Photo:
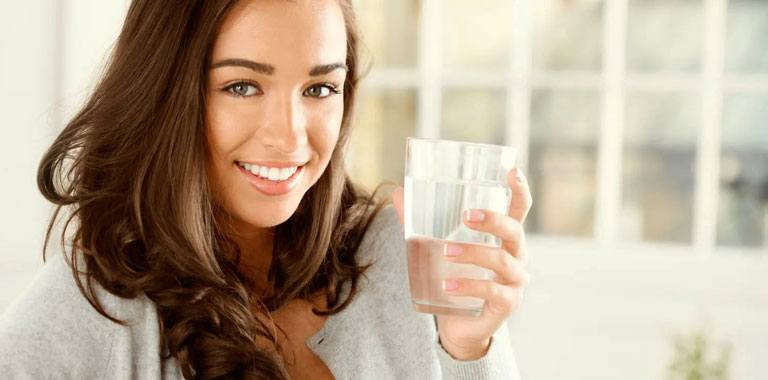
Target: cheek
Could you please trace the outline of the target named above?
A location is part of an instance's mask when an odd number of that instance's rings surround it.
[[[324,163],[327,163],[333,152],[339,137],[343,110],[342,106],[330,108],[317,117],[311,125],[317,126],[310,134],[310,138],[313,142],[314,148],[320,155]]]
[[[236,128],[239,124],[239,117],[238,113],[231,110],[227,110],[225,106],[214,101],[210,103],[206,106],[206,112],[205,129],[207,148],[207,162],[209,177],[209,182],[212,186],[215,193],[221,195],[223,190],[228,187],[224,184],[232,179],[227,176],[231,169],[230,160],[231,154],[241,143],[248,136],[243,135],[242,128]]]
[[[228,160],[229,154],[235,150],[247,137],[245,130],[241,127],[244,120],[248,119],[247,115],[243,115],[237,109],[233,109],[220,102],[212,101],[206,108],[206,137],[213,163],[217,164],[221,164],[223,160]]]
[[[316,128],[310,132],[309,138],[311,142],[312,150],[314,150],[318,158],[315,174],[313,176],[312,184],[320,178],[327,169],[334,152],[338,138],[339,132],[339,126],[335,124],[331,125],[326,125],[322,128]]]

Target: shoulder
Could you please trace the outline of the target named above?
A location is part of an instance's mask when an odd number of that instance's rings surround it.
[[[365,233],[362,241],[358,249],[361,258],[375,260],[391,258],[392,255],[404,252],[405,247],[403,230],[403,226],[400,222],[393,205],[390,204],[383,207],[374,217]]]
[[[390,289],[386,292],[396,291],[400,293],[407,290],[408,277],[407,266],[406,243],[404,239],[404,229],[394,208],[391,204],[381,209],[370,224],[358,249],[357,256],[359,264],[371,264],[371,268],[364,272],[378,290]]]
[[[30,287],[14,301],[0,317],[0,372],[21,377],[98,377],[109,363],[113,342],[123,340],[119,338],[131,328],[114,323],[98,313],[81,293],[74,280],[70,266],[61,254],[49,259],[38,274]],[[148,309],[146,303],[151,301],[144,299],[126,300],[110,294],[96,284],[96,293],[104,308],[110,315],[130,323],[144,323]]]

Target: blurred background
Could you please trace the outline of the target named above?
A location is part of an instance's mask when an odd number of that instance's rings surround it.
[[[433,137],[516,146],[521,153],[519,164],[529,178],[535,203],[527,222],[532,282],[524,306],[508,321],[522,376],[529,379],[768,379],[768,0],[354,0],[365,44],[362,53],[372,69],[363,83],[348,160],[350,175],[370,189],[386,179],[402,184],[406,136]],[[92,88],[122,23],[128,1],[38,0],[0,4],[0,105],[5,124],[0,145],[0,172],[3,176],[0,229],[0,311],[29,284],[42,263],[40,255],[45,224],[52,210],[35,189],[35,168],[44,150]]]

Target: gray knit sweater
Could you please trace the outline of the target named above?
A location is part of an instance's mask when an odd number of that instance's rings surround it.
[[[392,207],[388,205],[374,220],[357,253],[359,263],[373,263],[361,280],[359,293],[345,310],[328,318],[323,327],[306,341],[306,345],[325,363],[337,379],[519,379],[506,324],[494,334],[487,355],[475,361],[456,361],[439,344],[434,316],[414,311],[410,301],[405,245],[402,228]],[[96,312],[78,290],[66,262],[58,255],[49,259],[30,287],[13,302],[0,318],[0,373],[5,379],[183,379],[175,359],[161,360],[160,334],[157,313],[153,302],[144,296],[133,299],[123,299],[108,293],[99,287],[96,292],[105,308],[112,315],[131,322],[131,326],[121,326],[108,320]]]

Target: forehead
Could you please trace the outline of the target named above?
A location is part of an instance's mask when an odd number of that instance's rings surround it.
[[[346,55],[346,30],[342,10],[337,0],[241,0],[232,8],[223,21],[215,42],[212,54],[213,60],[228,58],[245,58],[274,65],[279,73],[281,66],[301,66],[302,70],[313,65],[335,62],[344,62]]]

